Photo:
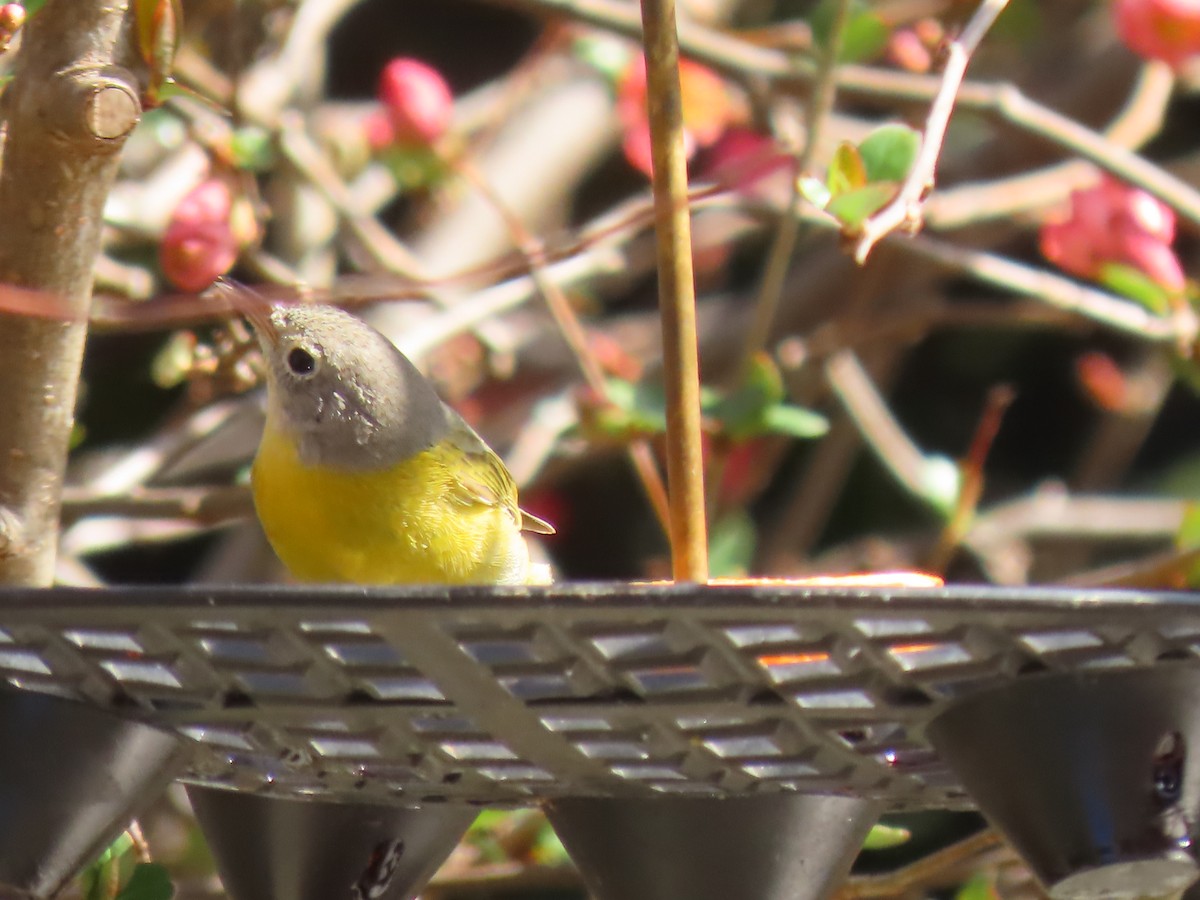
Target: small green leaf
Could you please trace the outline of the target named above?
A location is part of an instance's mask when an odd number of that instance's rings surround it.
[[[860,229],[864,221],[891,201],[898,191],[898,185],[893,182],[876,182],[865,186],[833,197],[825,211],[836,218],[847,232],[853,233]]]
[[[715,522],[709,534],[709,556],[710,574],[714,577],[742,577],[748,572],[756,549],[757,533],[752,519],[743,511],[732,511]]]
[[[852,15],[844,30],[841,49],[838,58],[839,62],[849,63],[864,62],[877,58],[887,46],[891,33],[887,24],[876,14],[868,9]]]
[[[182,11],[178,0],[135,0],[133,8],[138,46],[143,60],[151,69],[151,95],[157,96],[156,89],[171,76],[182,20]]]
[[[202,105],[210,111],[222,117],[229,118],[231,113],[217,102],[181,83],[172,78],[168,77],[161,84],[152,87],[150,92],[152,101],[159,106],[174,97],[185,97]]]
[[[1104,263],[1099,272],[1099,282],[1115,293],[1133,300],[1152,312],[1162,314],[1169,312],[1170,306],[1170,293],[1138,268],[1119,263]]]
[[[235,130],[231,139],[231,151],[234,163],[239,168],[250,171],[263,172],[270,169],[275,160],[274,145],[271,135],[267,130],[256,126],[243,126]]]
[[[799,179],[797,185],[800,194],[811,204],[819,210],[824,210],[831,199],[831,192],[824,182],[812,176],[806,176]]]
[[[919,132],[902,123],[889,123],[876,128],[861,141],[858,148],[869,182],[903,181],[911,170],[921,147],[921,136]]]
[[[911,837],[911,831],[905,828],[885,825],[880,823],[872,827],[863,844],[863,850],[880,850],[893,848],[907,843]]]
[[[24,0],[23,4],[26,14],[26,23],[34,15],[42,9],[47,0]]]
[[[608,79],[610,83],[616,83],[627,67],[631,56],[628,43],[609,34],[596,32],[583,35],[575,40],[572,45],[573,54],[580,60],[596,69]]]
[[[118,895],[116,900],[171,900],[175,893],[175,888],[165,867],[159,864],[149,863],[141,863],[136,866],[129,881]]]
[[[1175,537],[1176,547],[1182,550],[1194,549],[1200,546],[1200,504],[1193,502],[1185,504],[1183,519]]]
[[[130,851],[133,847],[133,839],[129,832],[123,832],[100,856],[96,861],[95,865],[104,865]]]
[[[766,409],[763,415],[762,424],[765,431],[802,439],[809,439],[822,436],[829,431],[829,422],[824,416],[798,406],[787,404],[777,404]]]
[[[861,62],[875,57],[885,48],[890,35],[889,28],[864,0],[853,0],[842,35],[842,41],[838,58],[839,62]],[[820,48],[827,47],[830,39],[837,8],[843,0],[821,0],[811,16],[810,21],[814,42]]]
[[[835,201],[839,195],[864,186],[867,182],[866,170],[857,148],[851,142],[842,142],[835,152],[828,169],[826,184]]]
[[[641,382],[636,384],[618,379],[611,379],[608,384],[608,401],[628,417],[630,429],[650,433],[662,433],[666,427],[666,398],[662,387],[659,383]]]
[[[958,890],[955,895],[955,900],[997,900],[998,896],[994,884],[994,873],[989,869],[977,872],[968,879]]]
[[[392,145],[381,154],[381,160],[388,168],[402,189],[407,190],[415,190],[434,186],[445,179],[447,175],[447,164],[433,148],[422,146],[406,146]]]

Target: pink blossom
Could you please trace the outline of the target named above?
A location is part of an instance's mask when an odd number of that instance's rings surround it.
[[[1177,257],[1170,246],[1175,234],[1175,216],[1171,209],[1147,193],[1105,176],[1096,186],[1071,193],[1070,215],[1060,220],[1048,222],[1041,228],[1040,239],[1041,249],[1046,258],[1068,272],[1081,277],[1096,278],[1107,264],[1123,264],[1137,269],[1169,292],[1178,293],[1184,289],[1185,277]]]
[[[453,114],[453,95],[445,80],[437,70],[417,60],[409,58],[396,58],[389,62],[381,72],[378,88],[378,96],[386,109],[394,131],[394,138],[397,142],[427,146],[439,140],[449,129]]]
[[[239,251],[239,244],[232,221],[234,203],[229,184],[221,178],[210,178],[196,186],[180,201],[171,218],[159,248],[160,265],[165,276],[182,291],[197,292],[202,290],[230,269],[236,261]]]
[[[1124,43],[1137,54],[1148,59],[1161,60],[1176,68],[1200,51],[1200,0],[1115,0],[1114,9],[1116,30]]]

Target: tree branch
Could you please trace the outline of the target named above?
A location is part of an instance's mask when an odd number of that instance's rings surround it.
[[[118,151],[140,116],[140,88],[131,70],[142,68],[132,40],[133,16],[126,1],[50,0],[27,25],[12,82],[5,89],[8,128],[0,177],[0,282],[41,292],[42,306],[35,317],[0,312],[0,396],[6,397],[6,413],[0,420],[0,528],[0,583],[49,584],[53,577],[57,516],[91,296],[92,269],[100,243],[103,205],[118,165]]]

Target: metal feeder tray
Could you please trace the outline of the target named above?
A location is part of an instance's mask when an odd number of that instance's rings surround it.
[[[0,591],[0,677],[19,687],[69,696],[177,731],[192,740],[182,781],[269,795],[409,805],[459,801],[482,806],[522,806],[563,798],[681,796],[728,797],[786,792],[837,794],[877,801],[886,809],[969,808],[974,802],[926,736],[927,725],[957,700],[1032,674],[1195,665],[1200,655],[1200,598],[1186,594],[1074,589],[829,589],[765,582],[727,585],[587,584],[511,589],[374,589],[322,587],[148,587]]]

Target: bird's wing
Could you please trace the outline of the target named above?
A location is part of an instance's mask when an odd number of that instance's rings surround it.
[[[454,499],[466,505],[480,504],[503,508],[511,514],[522,530],[548,535],[556,533],[553,525],[517,507],[517,487],[511,475],[500,458],[467,423],[456,416],[451,422],[451,428],[448,438],[463,454],[464,464],[461,472],[457,473],[452,490]]]

